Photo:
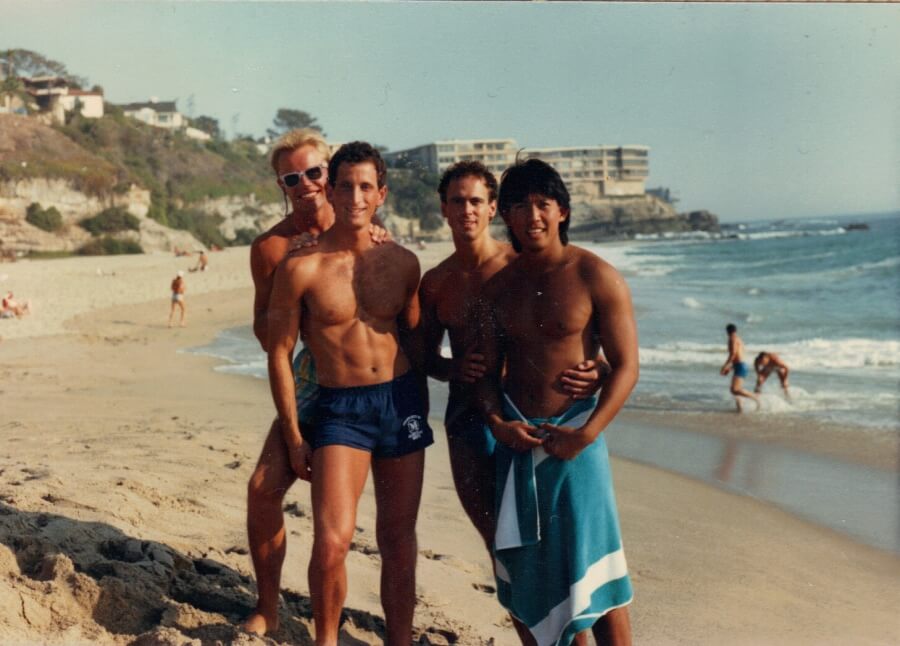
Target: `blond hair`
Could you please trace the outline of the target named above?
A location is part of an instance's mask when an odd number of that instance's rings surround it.
[[[291,152],[307,145],[315,147],[322,155],[326,164],[330,158],[330,148],[320,131],[310,128],[303,128],[291,130],[281,136],[275,143],[270,153],[270,163],[277,176],[278,172],[278,164],[279,158],[282,153]]]

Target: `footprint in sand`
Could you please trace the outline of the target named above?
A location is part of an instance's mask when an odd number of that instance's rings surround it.
[[[496,589],[492,586],[484,584],[476,583],[472,583],[472,587],[477,590],[481,592],[492,595],[496,593]]]
[[[379,550],[374,546],[363,541],[352,541],[350,545],[350,550],[369,556],[376,556],[379,554]]]

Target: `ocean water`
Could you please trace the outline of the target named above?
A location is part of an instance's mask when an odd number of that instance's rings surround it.
[[[761,415],[806,417],[856,426],[900,429],[900,214],[866,219],[869,231],[850,231],[846,225],[859,220],[850,216],[815,220],[803,219],[735,225],[718,238],[702,235],[686,239],[662,237],[614,244],[579,242],[610,262],[624,273],[632,291],[640,339],[641,379],[627,406],[654,410],[721,411],[733,409],[729,378],[718,375],[727,351],[726,323],[735,322],[746,346],[748,363],[762,350],[776,352],[791,368],[791,401],[783,398],[776,374],[771,376],[763,389]],[[223,331],[211,345],[191,350],[216,356],[226,362],[216,370],[266,379],[266,362],[249,326]],[[746,382],[751,390],[756,380],[752,370]]]
[[[586,244],[626,274],[635,304],[640,338],[641,379],[629,405],[640,408],[701,411],[726,410],[734,406],[728,390],[731,379],[717,373],[727,355],[726,325],[733,322],[745,343],[751,374],[745,382],[751,391],[756,382],[751,362],[759,351],[776,352],[790,367],[791,401],[784,399],[776,374],[764,385],[761,414],[801,416],[854,425],[898,429],[900,375],[900,214],[866,219],[869,231],[853,231],[846,226],[859,220],[853,217],[756,223],[732,227],[721,237],[645,239],[623,247]]]

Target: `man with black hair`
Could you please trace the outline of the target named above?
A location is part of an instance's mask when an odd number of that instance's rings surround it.
[[[589,251],[568,244],[569,194],[558,173],[546,163],[532,158],[505,171],[499,191],[499,209],[518,255],[485,285],[484,327],[478,344],[485,357],[486,376],[477,384],[483,413],[495,440],[497,523],[494,540],[495,568],[499,599],[516,619],[515,626],[524,643],[556,644],[585,643],[590,628],[599,644],[631,644],[631,632],[627,606],[633,597],[622,545],[604,432],[624,404],[639,377],[637,333],[628,286],[613,267]],[[601,345],[612,369],[599,396],[577,401],[563,388],[562,376],[567,368],[595,355]]]
[[[726,332],[728,336],[728,356],[720,371],[721,376],[726,376],[733,371],[730,391],[734,398],[738,414],[743,411],[741,397],[750,399],[755,402],[757,410],[760,406],[759,397],[743,388],[743,381],[750,374],[747,364],[744,360],[744,343],[737,333],[737,326],[730,322],[726,327]]]
[[[271,386],[291,467],[299,478],[311,480],[314,532],[309,578],[317,644],[336,644],[342,607],[347,588],[345,561],[355,529],[356,510],[370,467],[373,471],[377,509],[376,538],[382,561],[381,598],[386,620],[386,644],[409,646],[415,602],[416,525],[424,467],[424,448],[432,443],[423,378],[413,371],[412,357],[400,345],[400,333],[412,332],[419,326],[419,265],[415,254],[391,242],[377,245],[368,233],[371,221],[387,195],[385,163],[376,149],[363,141],[343,145],[329,161],[327,195],[334,211],[334,225],[319,236],[318,245],[290,256],[277,268],[268,311],[268,361]],[[313,429],[298,422],[291,358],[299,329],[315,361],[319,389]]]

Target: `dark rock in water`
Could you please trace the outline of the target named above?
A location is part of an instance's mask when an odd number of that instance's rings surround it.
[[[868,231],[870,227],[867,223],[851,223],[844,227],[846,231]]]
[[[653,235],[657,234],[705,232],[718,234],[721,230],[717,216],[705,210],[677,214],[671,205],[651,195],[639,196],[602,198],[583,203],[573,204],[570,232],[574,239],[613,238],[632,238],[638,235]]]

